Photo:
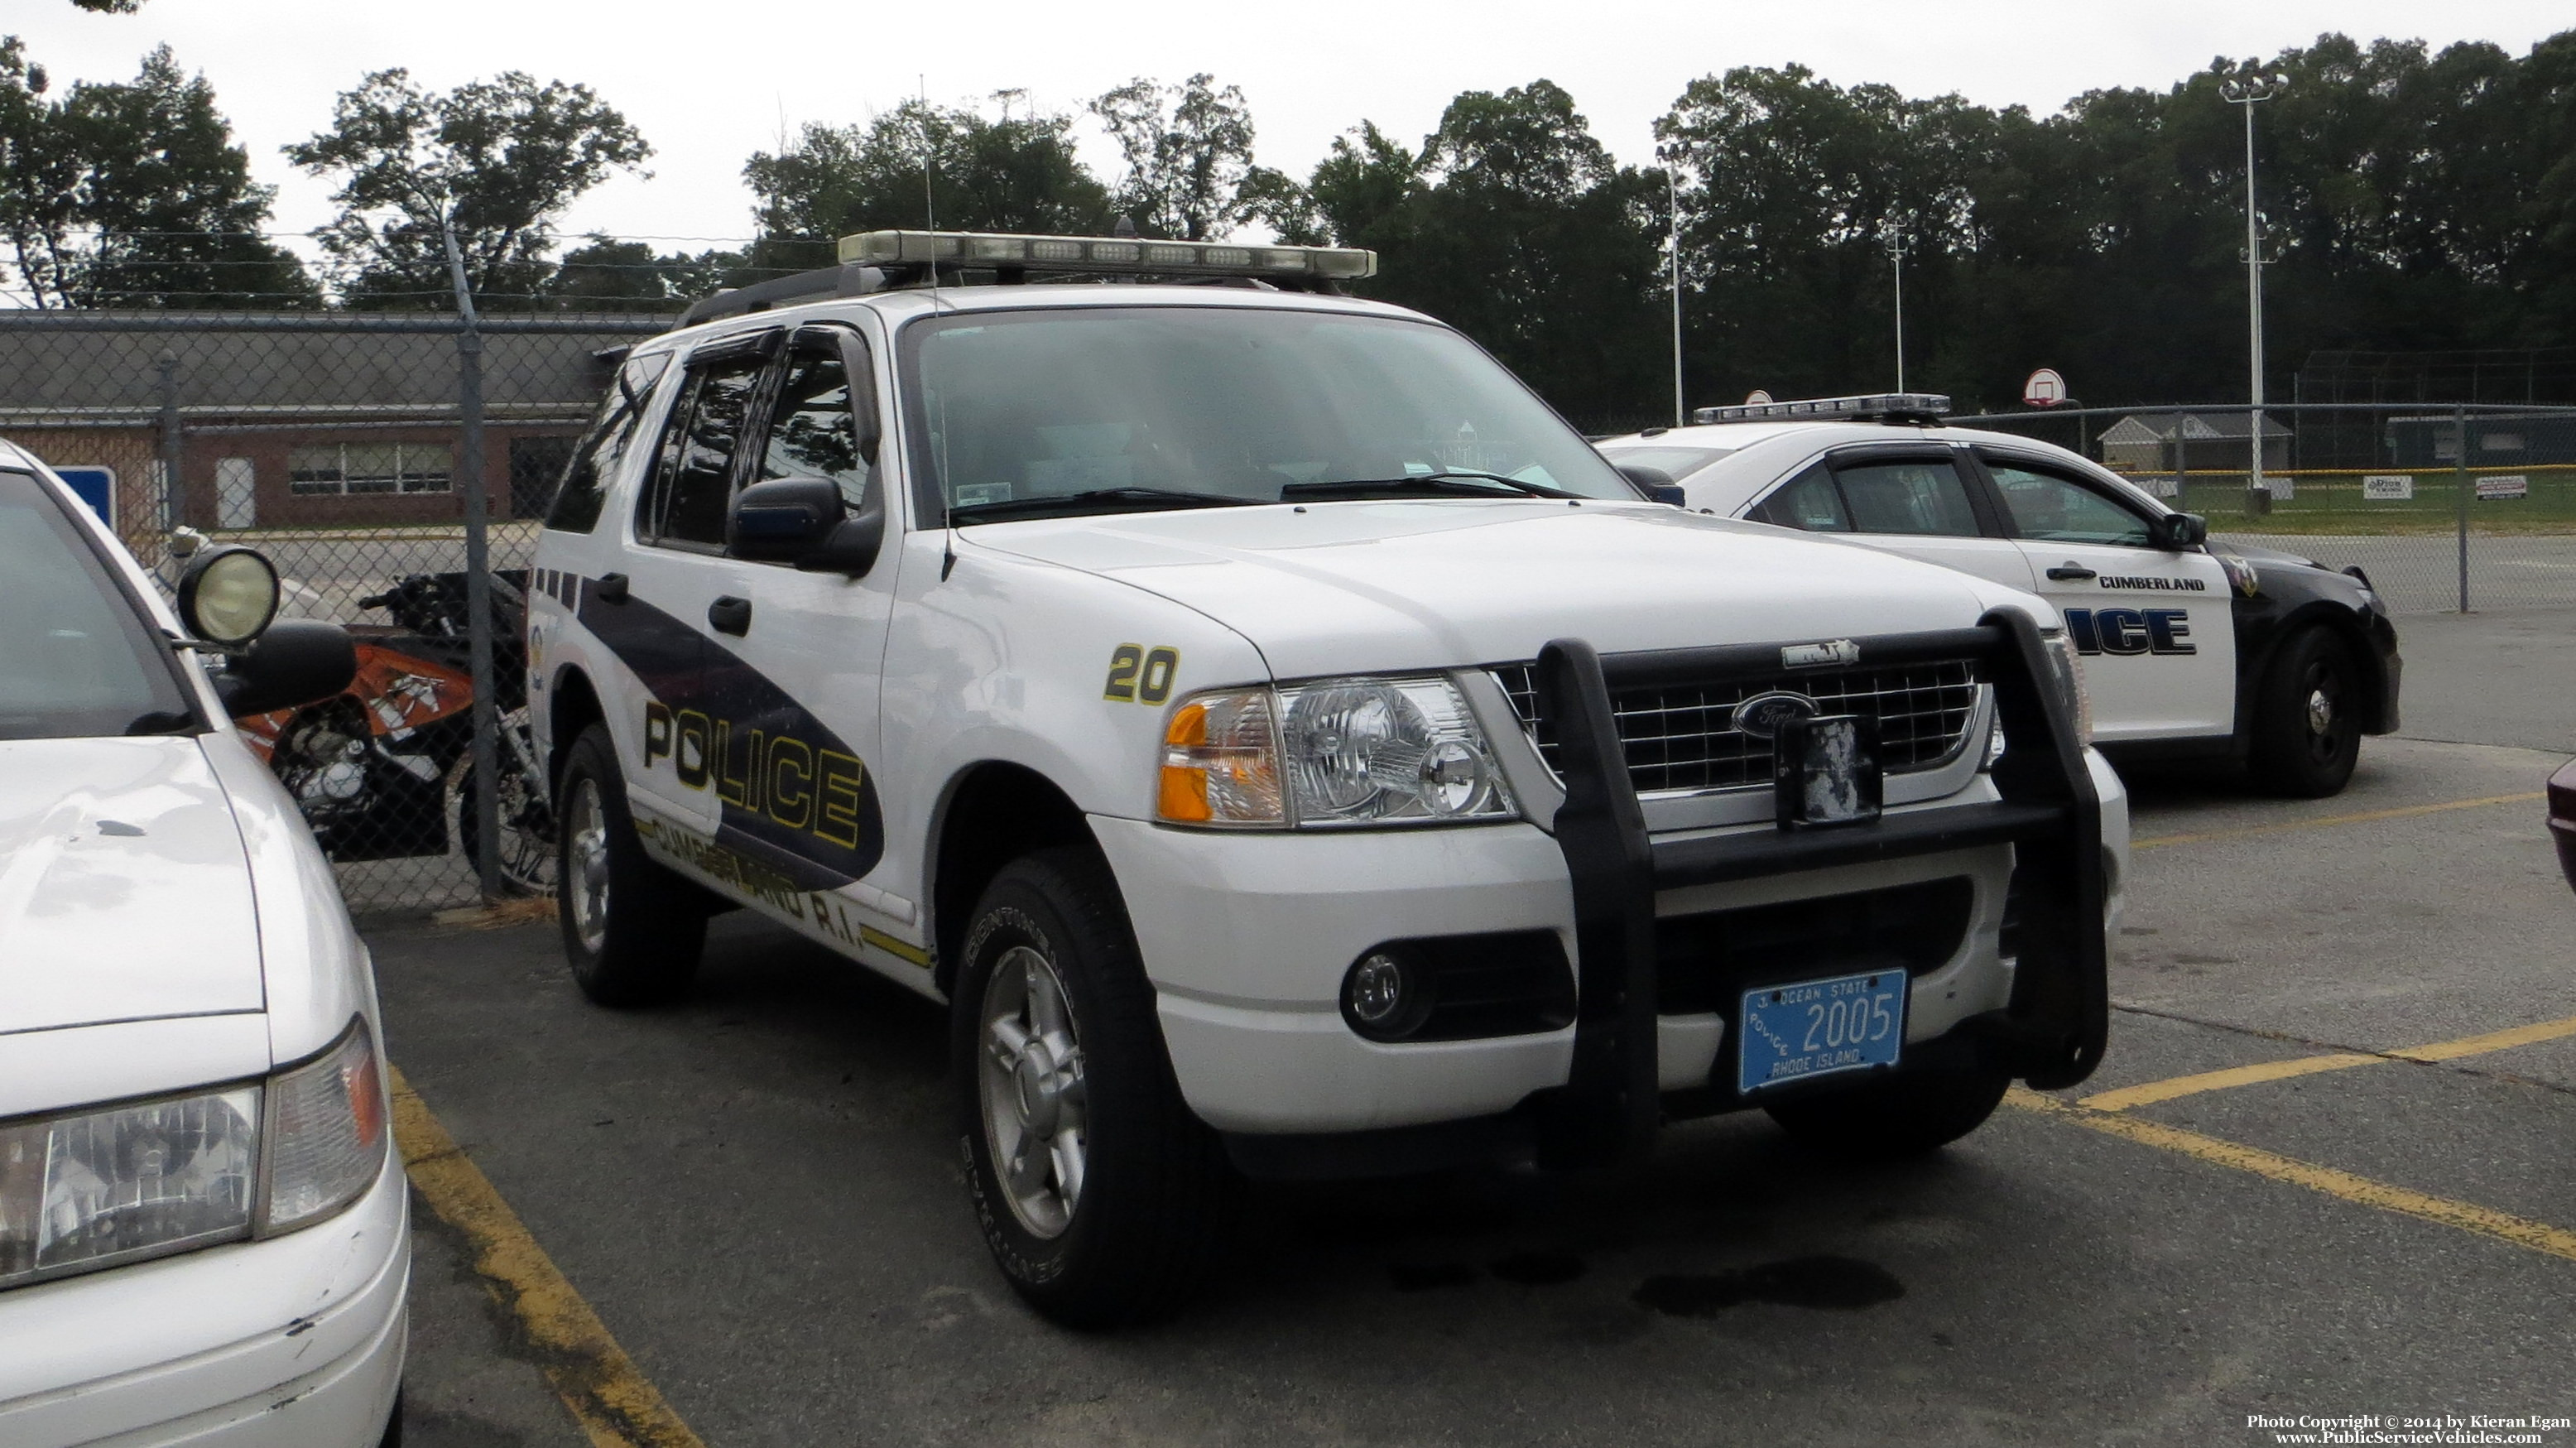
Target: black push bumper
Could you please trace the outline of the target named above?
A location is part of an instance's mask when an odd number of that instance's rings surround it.
[[[1992,685],[2007,749],[1992,771],[2000,801],[1888,814],[1868,823],[1659,843],[1649,837],[1616,730],[1611,690],[1624,686],[1778,672],[1782,655],[1776,645],[1602,656],[1580,640],[1557,640],[1542,650],[1536,671],[1541,718],[1553,729],[1566,794],[1552,826],[1572,878],[1578,958],[1576,1039],[1568,1086],[1548,1103],[1541,1127],[1541,1152],[1559,1164],[1604,1160],[1643,1147],[1664,1119],[1657,1054],[1656,892],[2003,843],[2015,845],[2014,891],[2020,915],[2019,964],[2009,1010],[1965,1023],[1981,1051],[2042,1090],[2071,1086],[2091,1075],[2105,1048],[2108,1016],[2100,805],[2040,628],[2019,611],[1997,610],[1972,629],[1856,639],[1866,665],[1975,658]]]

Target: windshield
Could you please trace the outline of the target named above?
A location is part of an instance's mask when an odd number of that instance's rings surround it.
[[[1566,496],[1634,500],[1638,493],[1514,377],[1460,336],[1436,326],[1383,318],[1289,310],[1164,306],[1043,310],[925,320],[905,330],[903,352],[927,525],[1112,511],[1389,496],[1452,497]]]
[[[1731,453],[1734,449],[1659,445],[1605,445],[1600,450],[1614,463],[1650,467],[1661,471],[1677,482]]]
[[[29,474],[0,471],[0,577],[9,580],[10,602],[0,613],[0,740],[102,736],[171,731],[189,726],[192,719],[167,659],[89,544],[53,497]]]

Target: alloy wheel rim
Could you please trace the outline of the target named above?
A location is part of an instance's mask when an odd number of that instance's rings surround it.
[[[2345,731],[2340,699],[2343,690],[2340,675],[2328,664],[2322,661],[2311,666],[2304,681],[2307,686],[2303,710],[2311,756],[2318,764],[2332,764],[2339,758],[2343,748]]]
[[[1079,1204],[1087,1168],[1087,1092],[1079,1033],[1061,979],[1043,953],[1027,945],[1005,951],[988,976],[980,1012],[979,1099],[988,1148],[1001,1191],[1021,1226],[1042,1240],[1058,1237],[1069,1228]]]
[[[581,778],[576,787],[565,834],[564,888],[577,937],[585,951],[596,955],[606,944],[610,883],[606,821],[596,780]]]

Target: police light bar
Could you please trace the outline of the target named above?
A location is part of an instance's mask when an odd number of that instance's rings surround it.
[[[1694,424],[1705,424],[1767,420],[1926,420],[1946,415],[1951,409],[1951,398],[1936,394],[1898,393],[1700,408],[1691,413]]]
[[[963,267],[1074,271],[1322,278],[1337,281],[1374,276],[1378,262],[1375,251],[1346,248],[1241,245],[1226,243],[961,232],[885,230],[842,237],[837,248],[841,263],[883,266],[941,263]]]

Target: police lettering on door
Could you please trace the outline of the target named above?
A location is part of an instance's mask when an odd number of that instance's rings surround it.
[[[2142,655],[2188,655],[2196,653],[2196,646],[2189,641],[2188,611],[2180,609],[2064,609],[2065,624],[2080,654]]]

